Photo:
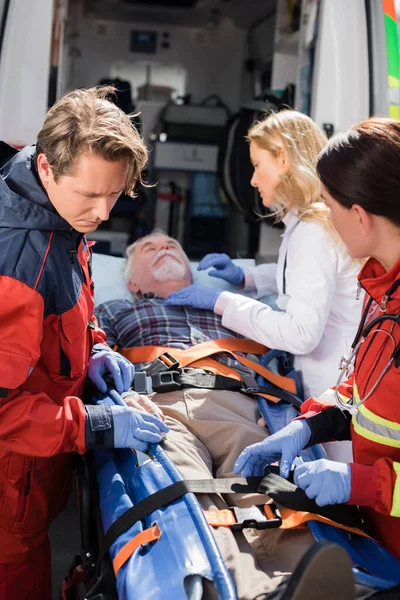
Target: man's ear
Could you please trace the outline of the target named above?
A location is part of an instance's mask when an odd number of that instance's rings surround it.
[[[49,163],[44,153],[40,153],[37,157],[37,168],[39,176],[45,188],[50,182],[54,180],[54,177]]]
[[[131,293],[135,294],[139,294],[140,292],[139,286],[133,281],[131,279],[128,283],[128,287]]]
[[[366,237],[369,235],[373,226],[373,215],[369,213],[362,207],[360,205],[354,204],[350,209],[353,213],[360,228],[362,234]]]

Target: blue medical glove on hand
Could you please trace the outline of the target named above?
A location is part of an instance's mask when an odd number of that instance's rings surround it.
[[[209,276],[219,278],[238,286],[244,279],[244,271],[241,267],[234,265],[234,264],[228,255],[220,253],[212,253],[206,255],[200,262],[197,268],[200,271],[213,267],[215,268],[208,273]]]
[[[190,306],[195,308],[213,310],[216,302],[222,290],[217,290],[196,284],[191,285],[170,294],[165,302],[166,305]]]
[[[162,439],[162,433],[167,433],[169,430],[166,424],[157,416],[130,407],[116,406],[110,407],[112,414],[114,426],[114,448],[133,448],[143,452],[147,450],[149,443],[159,443]]]
[[[325,459],[321,459],[311,462],[306,462],[296,467],[294,473],[294,483],[305,491],[306,495],[320,506],[335,504],[342,504],[349,501],[351,492],[351,470],[348,464],[338,462]]]
[[[305,420],[295,420],[275,434],[267,438],[262,442],[254,444],[245,448],[239,456],[234,467],[234,472],[238,474],[241,473],[244,477],[253,476],[262,476],[267,465],[280,460],[280,475],[285,478],[289,477],[290,470],[293,462],[297,455],[307,444],[311,436],[311,431],[309,426]]]
[[[103,376],[109,373],[113,379],[116,391],[121,394],[122,392],[127,391],[130,387],[134,378],[135,369],[133,365],[119,353],[109,350],[101,350],[93,352],[89,360],[87,374],[92,383],[104,394],[107,390],[107,384]]]

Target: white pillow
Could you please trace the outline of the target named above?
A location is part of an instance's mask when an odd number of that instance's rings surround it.
[[[129,291],[122,272],[124,258],[101,254],[97,253],[93,253],[92,265],[93,273],[95,304],[97,306],[109,300],[120,299],[134,299],[133,295]],[[191,266],[194,283],[198,283],[208,287],[231,291],[238,292],[238,288],[221,279],[210,277],[206,271],[197,271],[198,262],[190,262]],[[243,268],[254,266],[255,262],[254,259],[234,259],[233,262],[237,265]]]

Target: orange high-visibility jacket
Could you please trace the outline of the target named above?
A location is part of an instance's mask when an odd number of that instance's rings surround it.
[[[330,390],[317,399],[312,397],[303,404],[302,412],[312,430],[312,443],[340,439],[351,439],[354,461],[351,465],[351,495],[349,503],[359,505],[370,533],[400,559],[400,435],[400,360],[393,362],[372,393],[352,415],[332,406],[334,391]],[[348,401],[352,397],[357,401],[366,397],[387,365],[394,349],[400,342],[400,324],[388,319],[372,327],[372,331],[384,330],[390,334],[379,332],[368,335],[360,347],[352,376],[339,387],[338,391],[343,401]],[[360,284],[373,299],[366,325],[379,316],[399,314],[400,309],[400,285],[396,284],[400,277],[400,259],[388,273],[375,259],[370,259],[363,268],[359,276]]]

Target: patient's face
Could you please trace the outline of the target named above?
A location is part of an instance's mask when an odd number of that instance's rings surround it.
[[[192,283],[192,275],[187,257],[177,241],[165,235],[157,234],[147,237],[138,244],[130,258],[132,262],[132,275],[128,286],[132,292],[141,294],[152,292],[161,297],[166,297],[171,293]]]

